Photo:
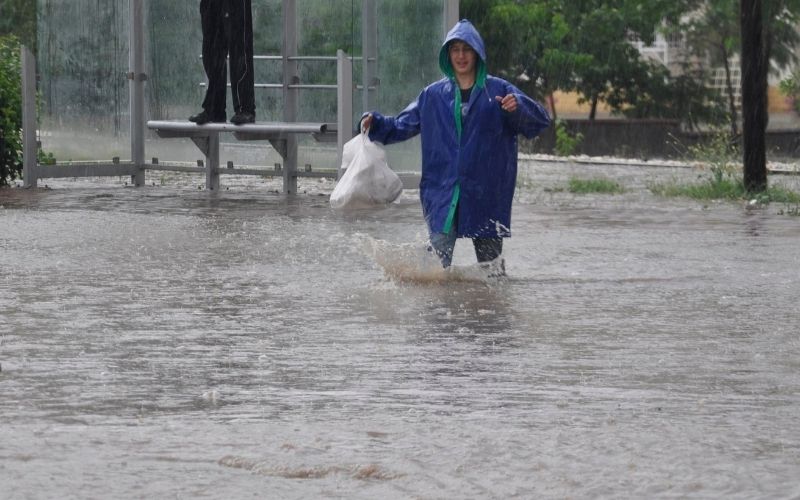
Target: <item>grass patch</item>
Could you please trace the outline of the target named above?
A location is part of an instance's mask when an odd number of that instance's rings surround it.
[[[754,199],[762,204],[775,203],[800,204],[800,194],[794,192],[781,187],[768,187],[763,193],[750,193],[745,189],[742,179],[732,176],[719,177],[713,176],[704,182],[693,184],[652,184],[647,187],[654,194],[667,197],[684,197],[699,200],[726,200],[737,201]]]
[[[668,197],[684,197],[699,200],[730,200],[734,201],[753,200],[760,204],[778,203],[793,204],[800,204],[800,195],[794,192],[778,186],[768,188],[762,192],[756,193],[748,192],[744,185],[742,173],[741,154],[735,141],[731,140],[725,128],[715,130],[708,142],[695,145],[689,148],[690,157],[706,166],[710,174],[701,182],[693,184],[652,184],[648,186],[649,190],[657,195]]]
[[[701,183],[695,184],[679,184],[675,183],[665,184],[652,184],[648,186],[649,190],[655,194],[666,197],[684,197],[699,200],[705,200],[728,199],[735,200],[747,198],[747,193],[741,181],[729,177],[720,179],[711,179]]]
[[[603,178],[584,179],[574,178],[570,178],[568,184],[568,191],[572,193],[581,194],[595,193],[616,194],[625,192],[625,188],[617,182],[615,181]]]
[[[769,187],[765,193],[768,197],[769,202],[792,204],[800,204],[800,194],[784,188],[775,186],[777,187]]]

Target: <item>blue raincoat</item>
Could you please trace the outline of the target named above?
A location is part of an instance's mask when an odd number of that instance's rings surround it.
[[[532,138],[550,125],[550,116],[543,106],[530,98],[509,82],[486,74],[486,54],[483,41],[474,26],[468,20],[462,20],[450,30],[440,50],[439,64],[446,77],[426,87],[413,102],[394,118],[374,112],[369,134],[371,140],[386,144],[402,141],[421,133],[422,163],[420,194],[424,216],[431,232],[448,232],[457,204],[458,212],[456,228],[458,237],[492,238],[509,236],[511,211],[517,173],[517,134]],[[458,39],[471,46],[478,55],[476,81],[467,103],[461,103],[460,93],[448,55],[448,43]],[[517,110],[512,113],[504,111],[495,96],[502,97],[513,93],[517,100]]]

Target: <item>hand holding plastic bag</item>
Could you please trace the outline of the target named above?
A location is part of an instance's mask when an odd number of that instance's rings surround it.
[[[384,149],[380,145],[370,141],[366,133],[362,133],[345,143],[343,151],[342,168],[347,168],[344,174],[338,182],[331,195],[330,200],[331,206],[335,209],[347,209],[366,208],[383,205],[393,202],[400,194],[402,190],[402,182],[395,172],[388,166]]]

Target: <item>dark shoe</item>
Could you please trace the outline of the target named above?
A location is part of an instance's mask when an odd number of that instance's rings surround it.
[[[250,123],[255,123],[255,114],[247,112],[237,112],[230,120],[230,122],[235,125],[240,125]]]
[[[213,117],[205,110],[197,114],[189,117],[189,121],[193,122],[199,125],[202,125],[211,122],[225,122],[226,120],[224,115],[220,117]]]

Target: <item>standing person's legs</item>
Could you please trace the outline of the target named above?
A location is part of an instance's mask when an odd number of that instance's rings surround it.
[[[457,233],[454,227],[448,234],[430,232],[430,243],[429,250],[434,251],[441,261],[444,268],[450,267],[452,260]]]
[[[478,262],[489,262],[498,258],[502,252],[503,238],[473,238],[472,240]]]
[[[495,261],[501,256],[502,252],[503,238],[473,238],[473,243],[477,259],[479,263],[489,263]],[[499,267],[496,273],[501,276],[505,274],[504,260],[500,259],[498,263]]]
[[[441,261],[444,268],[447,268],[451,266],[456,241],[458,233],[459,206],[457,204],[451,218],[449,232],[430,232],[429,236],[430,242],[429,251],[434,251]]]
[[[226,117],[227,67],[226,59],[228,50],[223,23],[223,17],[222,0],[201,0],[200,9],[203,40],[202,46],[203,66],[208,79],[208,85],[202,106],[207,115],[208,121],[217,121],[224,122]]]
[[[435,252],[442,262],[444,268],[450,267],[454,251],[454,247],[457,239],[457,234],[455,228],[449,233],[430,233],[430,245],[429,249]],[[502,238],[472,238],[478,263],[488,263],[496,260],[502,255],[502,246],[503,242]],[[504,274],[505,272],[503,259],[499,261],[499,270],[500,274]]]
[[[430,245],[428,248],[429,251],[434,251],[441,261],[443,267],[447,268],[451,266],[455,243],[457,238],[458,216],[458,207],[456,207],[451,224],[447,233],[441,232],[429,232]]]
[[[229,16],[226,20],[226,33],[228,37],[228,42],[230,61],[230,73],[233,103],[235,116],[230,120],[235,123],[245,123],[254,121],[255,117],[253,51],[253,34],[251,0],[227,0]]]

